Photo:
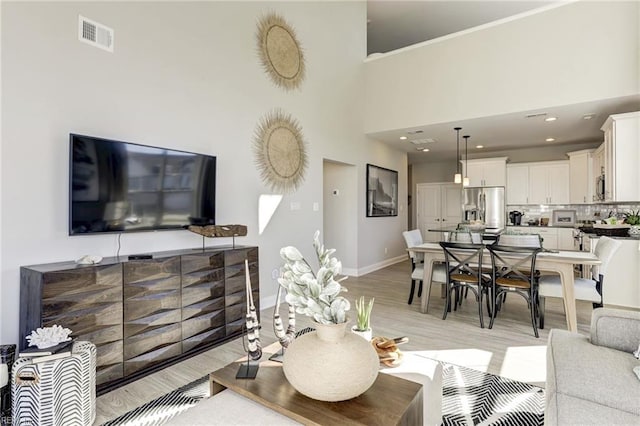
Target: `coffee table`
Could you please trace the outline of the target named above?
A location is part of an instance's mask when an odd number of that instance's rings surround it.
[[[237,361],[210,374],[211,396],[215,395],[225,389],[229,389],[252,400],[301,423],[311,425],[333,425],[337,424],[368,425],[423,425],[423,392],[422,385],[387,374],[379,374],[372,387],[363,394],[348,401],[336,402],[323,402],[306,397],[295,390],[286,379],[280,363],[269,361],[261,362],[256,378],[251,380],[243,379],[236,379],[236,374],[242,361]]]

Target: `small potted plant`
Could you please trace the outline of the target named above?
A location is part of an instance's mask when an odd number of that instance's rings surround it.
[[[371,341],[372,337],[372,330],[370,326],[370,317],[374,302],[375,298],[371,298],[366,305],[364,296],[362,296],[355,301],[356,311],[357,316],[356,321],[356,325],[352,326],[352,331],[356,334],[362,337],[367,341]]]
[[[628,232],[630,236],[636,236],[640,235],[640,209],[636,211],[632,210],[629,212],[624,214],[624,222],[631,226]]]

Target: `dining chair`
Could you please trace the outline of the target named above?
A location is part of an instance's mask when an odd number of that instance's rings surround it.
[[[504,246],[531,247],[542,248],[543,241],[541,236],[537,234],[503,234],[498,236],[497,243]]]
[[[411,305],[414,297],[416,282],[419,282],[418,293],[418,297],[422,296],[424,270],[424,254],[411,250],[408,251],[412,263],[411,280],[411,285],[408,304]],[[419,245],[423,243],[422,235],[419,229],[409,230],[402,233],[408,249]],[[434,263],[432,268],[431,283],[435,282],[444,284],[446,279],[445,274],[445,269],[444,265],[439,263],[437,264]]]
[[[449,242],[468,243],[478,244],[482,244],[482,236],[480,233],[467,230],[456,230],[450,232],[449,237]]]
[[[591,301],[594,309],[603,306],[603,284],[608,265],[610,261],[622,243],[618,240],[603,236],[598,239],[594,252],[600,261],[600,265],[591,266],[592,278],[574,278],[574,292],[576,300]],[[539,287],[538,291],[539,303],[539,328],[544,329],[545,298],[550,297],[563,298],[561,280],[559,275],[544,275],[539,278]]]
[[[516,293],[523,297],[527,302],[529,309],[535,337],[539,337],[537,326],[537,287],[536,260],[537,254],[543,250],[539,247],[507,246],[495,243],[487,247],[491,255],[492,269],[491,296],[491,315],[489,327],[491,330],[498,312],[497,304],[499,299],[508,293]]]
[[[482,273],[482,263],[483,251],[485,246],[482,244],[451,242],[440,242],[440,245],[443,249],[445,258],[446,276],[446,298],[443,315],[443,320],[445,320],[452,305],[452,293],[456,292],[456,300],[454,300],[454,310],[457,306],[457,300],[460,290],[470,289],[475,295],[478,306],[479,319],[481,328],[484,328],[483,301],[483,296],[488,293],[490,280],[486,275]]]
[[[459,228],[449,233],[449,238],[445,241],[461,243],[465,243],[482,244],[483,241],[482,234],[477,232],[473,232],[468,229],[461,229]],[[456,290],[456,298],[455,298],[457,306],[461,306],[464,299],[468,297],[469,288],[468,287],[464,289],[464,295],[458,293],[460,292]],[[486,270],[486,267],[484,271],[490,273],[490,270]]]

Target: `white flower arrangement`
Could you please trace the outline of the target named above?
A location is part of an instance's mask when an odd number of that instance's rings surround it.
[[[336,280],[342,269],[342,263],[332,256],[336,249],[324,249],[319,240],[319,231],[315,232],[313,245],[320,265],[316,275],[309,264],[295,247],[289,246],[282,248],[279,253],[285,262],[282,277],[278,279],[278,283],[287,290],[286,302],[295,308],[297,312],[311,317],[317,322],[324,324],[339,324],[347,321],[346,313],[350,308],[350,302],[339,294],[348,290],[339,283],[348,277],[345,277]]]

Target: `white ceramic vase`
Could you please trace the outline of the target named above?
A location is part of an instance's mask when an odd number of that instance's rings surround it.
[[[352,332],[357,335],[369,342],[372,340],[372,330],[373,329],[369,328],[367,330],[363,331],[357,329],[357,326],[354,325],[351,329]]]
[[[318,400],[331,402],[348,400],[360,395],[372,386],[378,374],[379,364],[378,356],[369,342],[353,333],[347,332],[347,323],[325,325],[316,323],[316,331],[305,334],[294,340],[285,352],[283,362],[283,371],[288,381],[297,391],[310,398]]]
[[[629,228],[628,232],[629,236],[640,236],[640,225],[633,225]]]

